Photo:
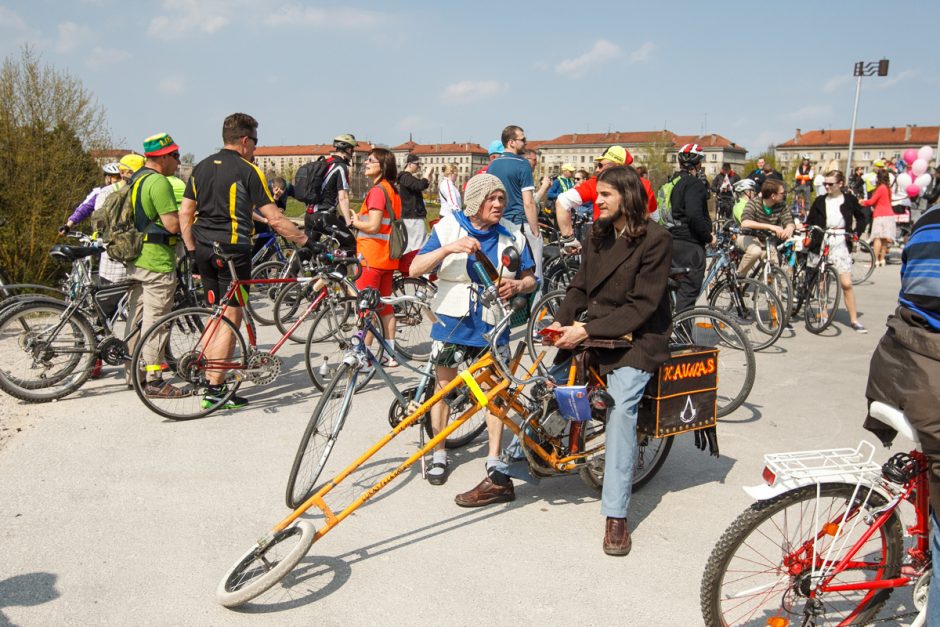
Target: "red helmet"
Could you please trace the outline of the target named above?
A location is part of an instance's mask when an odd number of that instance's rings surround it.
[[[696,166],[704,160],[705,155],[699,144],[689,143],[680,148],[677,155],[677,159],[680,165],[684,167]]]

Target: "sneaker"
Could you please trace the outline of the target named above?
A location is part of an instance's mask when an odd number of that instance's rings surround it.
[[[233,394],[230,399],[223,404],[219,405],[224,397],[228,394],[227,388],[223,386],[219,388],[208,388],[202,400],[201,405],[202,409],[209,409],[218,405],[217,409],[237,409],[246,406],[248,403],[247,399]]]
[[[164,381],[151,381],[146,384],[144,388],[144,394],[149,398],[156,398],[169,399],[182,398],[186,396],[184,392],[178,388]]]
[[[850,325],[852,329],[858,333],[863,334],[867,333],[867,329],[860,323],[859,322],[855,322]]]
[[[383,355],[381,362],[383,367],[395,367],[399,366],[399,362],[398,362],[392,357],[388,355]]]

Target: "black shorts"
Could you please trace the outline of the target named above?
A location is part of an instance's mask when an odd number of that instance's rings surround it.
[[[206,300],[211,304],[219,303],[229,287],[231,275],[228,263],[215,255],[211,246],[197,243],[196,252],[196,265],[201,278]],[[250,280],[251,274],[252,245],[222,245],[223,253],[234,253],[233,263],[235,267],[236,275],[239,280]],[[235,295],[229,301],[230,306],[240,306]],[[244,285],[246,300],[249,286]]]

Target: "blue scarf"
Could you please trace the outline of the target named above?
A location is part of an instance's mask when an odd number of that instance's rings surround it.
[[[471,236],[486,237],[491,234],[491,230],[479,230],[472,225],[469,218],[459,211],[452,212],[452,214],[458,222]],[[498,234],[507,237],[512,238],[511,232],[499,223],[497,223],[493,227]]]

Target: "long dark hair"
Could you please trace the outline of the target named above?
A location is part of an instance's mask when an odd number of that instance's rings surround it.
[[[395,157],[389,150],[382,148],[373,148],[369,155],[378,159],[382,178],[387,181],[395,188],[397,177],[397,167]]]
[[[626,219],[626,226],[623,236],[629,240],[641,238],[645,235],[648,223],[647,212],[647,197],[645,189],[636,170],[630,166],[615,166],[604,169],[597,177],[597,183],[603,182],[613,187],[621,195],[621,204],[620,209]],[[599,219],[594,224],[591,238],[597,252],[608,239],[614,238],[614,231],[613,220],[605,219]]]

